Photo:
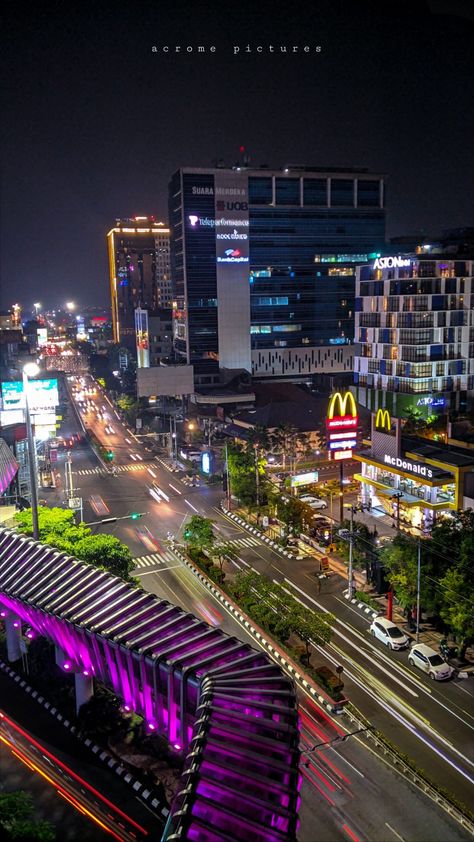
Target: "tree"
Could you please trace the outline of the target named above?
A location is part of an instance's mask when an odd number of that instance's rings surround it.
[[[331,640],[331,627],[330,623],[334,621],[333,615],[316,612],[301,606],[296,612],[292,613],[290,621],[291,628],[300,638],[305,645],[306,649],[306,661],[309,665],[311,655],[310,648],[312,644],[323,646]]]
[[[286,456],[293,457],[295,454],[298,442],[298,431],[296,427],[290,424],[281,424],[272,431],[271,436],[271,441],[273,446],[277,452],[282,454],[283,458],[283,468],[286,469]]]
[[[65,509],[57,507],[48,508],[39,505],[38,511],[39,537],[41,541],[46,542],[48,541],[47,535],[54,534],[61,535],[67,530],[74,526],[74,511],[70,509]],[[27,535],[33,536],[32,513],[31,507],[15,514],[14,518],[20,531]]]
[[[413,434],[417,435],[424,433],[427,427],[427,420],[420,409],[410,407],[405,411],[406,420],[403,429],[404,433],[408,435]]]
[[[217,560],[222,575],[223,571],[223,564],[225,559],[230,560],[236,558],[236,552],[234,546],[230,543],[219,543],[212,546],[209,552],[210,558]]]
[[[230,478],[230,483],[232,492],[241,502],[250,507],[256,502],[256,483],[255,456],[253,452],[250,448],[244,449],[239,445],[233,444],[228,446],[228,467]]]
[[[5,793],[0,793],[0,826],[2,838],[7,842],[11,840],[19,840],[19,842],[26,842],[26,840],[38,840],[38,842],[48,842],[55,839],[56,835],[53,826],[49,821],[41,820],[37,821],[34,817],[34,805],[32,795],[21,790]]]
[[[100,533],[96,535],[90,535],[77,542],[74,547],[74,554],[80,559],[103,569],[125,580],[129,580],[131,572],[134,567],[133,558],[129,548],[114,536]]]
[[[197,515],[193,515],[187,522],[184,529],[184,538],[188,546],[201,550],[211,548],[215,541],[215,536],[213,530],[213,520]]]
[[[459,657],[464,658],[467,646],[474,640],[474,616],[472,607],[474,602],[474,589],[472,576],[465,570],[456,567],[447,571],[445,575],[439,582],[439,586],[443,593],[443,603],[440,609],[440,617],[450,629],[459,644]]]
[[[139,401],[130,395],[125,394],[121,394],[116,401],[117,406],[122,410],[129,424],[134,425],[136,421],[140,406]]]
[[[252,449],[254,456],[255,486],[255,501],[258,508],[262,502],[265,495],[263,494],[262,481],[264,477],[266,461],[263,457],[263,451],[269,448],[270,442],[270,437],[267,428],[260,425],[256,425],[248,431],[247,444],[247,450]]]

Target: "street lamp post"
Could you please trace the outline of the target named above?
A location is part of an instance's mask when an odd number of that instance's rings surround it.
[[[25,400],[25,419],[27,432],[29,469],[33,533],[33,538],[39,541],[38,504],[36,456],[34,442],[30,413],[28,387],[28,377],[35,377],[39,372],[39,366],[35,363],[27,363],[23,369],[23,389]]]
[[[420,642],[419,641],[420,627],[420,597],[421,575],[421,542],[419,538],[418,542],[417,557],[417,588],[416,611],[416,643]]]

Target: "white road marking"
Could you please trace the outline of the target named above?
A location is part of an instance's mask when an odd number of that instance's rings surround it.
[[[385,823],[385,824],[390,831],[401,841],[399,842],[405,842],[405,841],[401,835],[396,831],[386,822]]]
[[[189,506],[197,513],[198,513],[198,509],[191,503],[185,498],[184,497],[184,502]]]

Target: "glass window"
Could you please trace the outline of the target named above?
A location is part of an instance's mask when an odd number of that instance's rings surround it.
[[[379,198],[380,188],[378,180],[371,180],[359,179],[357,186],[357,203],[359,207],[378,207],[380,199]]]
[[[331,178],[331,206],[335,207],[338,206],[353,206],[354,200],[354,183],[353,179],[339,179]]]
[[[300,180],[291,178],[280,178],[276,177],[276,205],[300,205]]]
[[[315,179],[305,178],[303,184],[303,199],[304,205],[321,206],[327,206],[327,179]]]
[[[249,203],[256,205],[269,205],[272,201],[272,177],[249,177]]]

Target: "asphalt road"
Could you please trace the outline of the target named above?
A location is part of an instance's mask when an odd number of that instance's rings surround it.
[[[434,775],[436,770],[445,786],[447,774],[465,799],[466,778],[439,754],[438,739],[420,729],[427,742],[421,739],[407,713],[417,716],[418,699],[430,717],[449,718],[453,734],[460,725],[472,737],[472,719],[462,695],[467,691],[451,685],[433,688],[423,676],[406,676],[410,669],[397,663],[401,656],[379,651],[367,633],[367,622],[351,614],[352,609],[340,597],[344,582],[336,575],[323,585],[326,592],[318,595],[311,561],[298,562],[282,558],[222,514],[218,506],[223,492],[208,487],[190,488],[182,475],[170,472],[165,459],[152,453],[120,421],[113,408],[101,394],[92,400],[108,415],[104,420],[90,407],[82,416],[82,422],[114,450],[115,477],[100,465],[88,446],[72,448],[73,475],[84,501],[84,520],[99,520],[95,508],[99,497],[112,516],[121,517],[136,511],[148,513],[138,521],[123,520],[101,527],[124,540],[137,558],[136,573],[146,588],[246,641],[249,636],[169,550],[165,535],[170,532],[178,537],[186,519],[195,512],[213,518],[220,539],[234,541],[238,554],[236,565],[244,569],[254,569],[284,583],[287,578],[300,590],[301,600],[311,608],[315,599],[339,616],[333,642],[321,659],[344,664],[347,694],[370,720],[381,728]],[[344,840],[427,840],[426,828],[430,826],[430,840],[465,839],[465,833],[442,812],[372,753],[364,737],[354,737],[333,747],[326,744],[341,734],[341,720],[330,716],[303,695],[300,704],[303,747],[326,743],[311,755],[308,766],[303,768],[300,842]],[[443,693],[458,693],[465,709],[460,720],[438,704]],[[445,745],[442,753],[469,769],[465,756],[467,740],[460,739],[462,758]],[[150,495],[153,482],[170,498],[159,503]],[[50,497],[60,499],[60,489]],[[106,425],[114,432],[104,433]]]
[[[40,817],[49,819],[55,824],[58,840],[99,840],[107,836],[125,840],[152,838],[161,835],[163,824],[123,781],[103,766],[97,758],[33,699],[18,687],[10,677],[0,671],[0,785],[6,791],[24,787],[34,795]]]

